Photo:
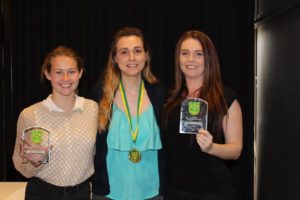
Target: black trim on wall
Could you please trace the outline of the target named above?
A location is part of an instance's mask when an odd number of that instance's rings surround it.
[[[12,93],[12,80],[11,51],[11,1],[7,0],[2,0],[2,18],[1,25],[3,28],[1,31],[2,35],[1,36],[2,45],[1,46],[1,54],[2,60],[1,64],[2,76],[1,88],[2,96],[1,94],[2,102],[1,106],[2,112],[1,114],[2,118],[2,130],[0,134],[0,140],[4,145],[1,144],[3,155],[1,155],[1,162],[2,168],[0,172],[2,180],[7,180],[8,171],[8,167],[14,167],[9,164],[11,161],[11,157],[7,156],[10,155],[7,147],[6,142],[9,137],[14,137],[11,135],[13,128],[14,124],[12,118],[13,109],[12,108],[12,103],[13,98]]]
[[[264,10],[263,10],[257,5],[263,0],[256,0],[255,12],[255,16],[254,21],[255,25],[257,25],[264,22],[274,18],[278,17],[278,16],[290,11],[298,6],[300,6],[300,1],[298,0],[283,0],[273,5],[274,4],[267,6],[269,7]]]
[[[300,62],[299,58],[300,46],[300,2],[295,0],[285,1],[276,5],[276,10],[269,0],[258,0],[270,8],[262,17],[256,17],[256,37],[255,41],[256,45],[256,52],[255,73],[257,81],[255,95],[256,102],[255,107],[255,182],[255,200],[263,200],[267,199],[278,200],[291,200],[300,199],[300,193],[299,189],[300,179],[299,169],[300,163],[300,159],[299,155],[300,149],[299,143],[300,139],[299,131],[300,127],[300,116],[299,112],[300,108],[299,80],[300,72]]]
[[[0,40],[1,44],[0,48],[0,52],[1,60],[0,58],[1,64],[0,62],[1,68],[1,80],[0,84],[1,92],[1,121],[0,140],[0,159],[5,158],[5,144],[3,135],[4,131],[4,111],[3,113],[4,105],[4,62],[3,64],[4,57],[3,52],[4,54],[3,45],[4,41],[3,34],[4,27],[3,23],[3,0],[1,0],[0,3],[1,18],[0,25]],[[1,161],[0,162],[0,180],[5,180],[5,163]]]

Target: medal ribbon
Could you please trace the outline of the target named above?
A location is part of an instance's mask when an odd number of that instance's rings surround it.
[[[122,97],[122,101],[124,105],[126,111],[126,115],[129,123],[130,125],[130,130],[133,141],[134,142],[136,141],[138,134],[138,125],[140,112],[142,103],[142,99],[144,91],[144,82],[141,80],[139,91],[138,99],[137,110],[137,122],[135,130],[133,131],[131,116],[126,95],[122,81],[121,79],[120,82],[120,86],[121,84],[120,91]]]

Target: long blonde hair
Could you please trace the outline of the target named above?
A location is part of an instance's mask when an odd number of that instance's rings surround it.
[[[144,39],[142,32],[138,28],[132,27],[125,27],[117,31],[112,42],[107,64],[104,73],[104,77],[103,82],[104,82],[102,90],[102,97],[99,103],[99,128],[100,132],[107,130],[111,117],[112,107],[116,90],[118,89],[119,82],[121,77],[121,73],[117,64],[114,59],[116,55],[117,49],[117,43],[121,37],[130,36],[136,36],[142,39],[144,49],[147,54],[147,57],[144,68],[142,72],[142,78],[152,84],[157,83],[157,79],[152,73],[150,69],[150,57],[147,46]]]

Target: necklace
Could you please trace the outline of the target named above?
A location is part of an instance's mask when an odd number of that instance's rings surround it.
[[[123,103],[125,108],[127,119],[129,123],[131,136],[133,143],[135,143],[137,139],[138,134],[139,118],[142,102],[144,90],[144,83],[145,82],[141,81],[139,89],[138,101],[137,106],[137,123],[135,128],[133,131],[132,121],[130,111],[128,104],[128,100],[127,99],[125,90],[121,79],[120,82],[120,91]],[[140,151],[135,148],[132,148],[129,152],[128,156],[130,161],[134,163],[136,163],[140,161],[141,159],[141,155]]]

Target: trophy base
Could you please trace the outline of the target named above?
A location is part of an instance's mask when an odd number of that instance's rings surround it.
[[[27,154],[45,154],[45,151],[41,150],[28,150],[24,153]]]

